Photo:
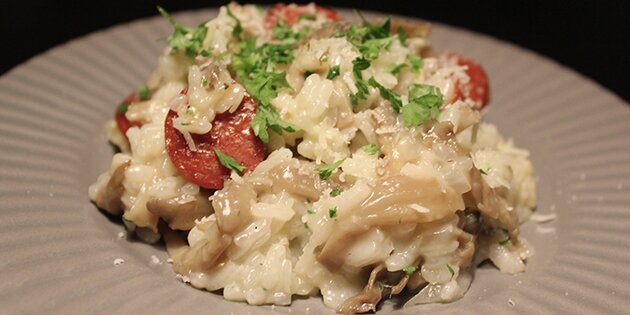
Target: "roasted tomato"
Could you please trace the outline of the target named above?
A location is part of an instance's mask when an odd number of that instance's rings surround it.
[[[298,22],[301,17],[310,17],[314,14],[322,14],[330,21],[338,21],[341,19],[334,10],[316,5],[314,5],[314,10],[310,5],[284,4],[277,4],[268,9],[265,19],[265,26],[268,30],[274,28],[280,19],[284,20],[288,25],[292,25]]]
[[[138,92],[135,92],[126,97],[121,104],[117,107],[115,115],[115,119],[118,128],[122,134],[126,137],[126,133],[128,129],[134,126],[141,126],[142,124],[141,122],[133,121],[129,121],[125,115],[127,111],[128,107],[140,101],[140,96]]]
[[[449,54],[449,58],[456,58],[458,64],[462,66],[467,66],[466,72],[470,78],[470,80],[467,84],[456,83],[455,95],[453,99],[453,102],[458,99],[462,99],[470,98],[478,109],[481,109],[486,106],[489,101],[490,95],[488,78],[482,67],[474,61],[457,54]]]
[[[191,134],[196,147],[196,151],[191,151],[183,134],[173,126],[173,119],[177,117],[177,112],[170,110],[165,121],[165,141],[168,154],[172,162],[184,178],[202,187],[212,189],[223,189],[224,182],[229,176],[230,170],[221,164],[213,149],[215,147],[223,153],[232,157],[238,162],[245,167],[244,173],[251,171],[266,158],[266,147],[254,133],[250,126],[250,122],[254,117],[258,106],[256,102],[247,92],[235,113],[224,112],[215,117],[211,131],[202,135]]]

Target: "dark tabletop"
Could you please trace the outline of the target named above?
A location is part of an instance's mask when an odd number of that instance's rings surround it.
[[[630,100],[630,81],[627,77],[630,70],[630,49],[626,43],[630,38],[630,28],[628,16],[630,12],[630,1],[475,1],[443,1],[437,0],[407,1],[394,0],[376,1],[323,1],[319,4],[329,6],[350,7],[418,17],[465,28],[490,35],[530,49],[555,60],[591,78],[626,100]],[[63,1],[50,1],[8,0],[0,4],[0,29],[2,41],[0,75],[17,65],[46,50],[71,39],[116,24],[156,14],[156,5],[160,5],[172,12],[189,9],[217,6],[226,2],[196,0],[158,1],[139,0],[117,1],[113,0]],[[258,3],[275,3],[275,1],[258,1]]]

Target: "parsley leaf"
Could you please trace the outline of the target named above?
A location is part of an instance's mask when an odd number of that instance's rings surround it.
[[[266,106],[260,105],[257,110],[256,115],[250,124],[256,136],[257,136],[265,143],[269,143],[269,136],[268,129],[272,130],[278,134],[282,134],[283,131],[290,132],[294,132],[298,130],[297,127],[282,120],[276,110],[271,106]]]
[[[128,109],[129,104],[122,102],[118,107],[116,111],[117,114],[121,114],[125,113]]]
[[[443,102],[443,96],[437,87],[421,84],[414,84],[409,87],[409,103],[402,108],[402,117],[406,126],[410,127],[417,126],[426,121],[437,118],[439,114],[439,109]]]
[[[314,214],[317,212],[313,209],[307,209],[307,213],[310,214]]]
[[[393,37],[388,37],[384,38],[372,39],[366,41],[359,45],[358,49],[366,60],[373,60],[379,57],[380,51],[389,47],[393,41]]]
[[[421,57],[417,55],[412,54],[408,54],[406,58],[410,63],[411,65],[411,71],[415,73],[419,72],[420,70],[423,66],[423,61]]]
[[[414,265],[411,265],[404,267],[402,270],[405,274],[409,276],[411,275],[417,271],[418,267]]]
[[[326,78],[329,80],[331,80],[337,76],[341,75],[340,74],[340,66],[338,65],[334,65],[336,66],[331,67],[328,73]]]
[[[239,19],[232,13],[228,6],[226,6],[227,10],[227,15],[231,18],[235,20],[236,24],[232,32],[233,36],[239,39],[243,31],[243,29]]]
[[[139,96],[142,101],[146,100],[150,98],[150,91],[147,85],[143,85],[139,87],[138,92]]]
[[[222,165],[227,168],[235,171],[240,175],[242,175],[242,173],[245,169],[245,167],[237,162],[234,158],[225,154],[215,147],[213,147],[213,149],[219,160]]]
[[[343,160],[339,160],[332,164],[328,165],[323,165],[319,167],[315,168],[315,171],[319,173],[319,177],[324,180],[329,178],[336,169],[342,164],[345,159],[341,159]]]
[[[366,81],[363,79],[361,71],[366,69],[370,67],[370,62],[364,58],[360,57],[353,60],[353,75],[356,81],[357,93],[351,95],[352,104],[356,105],[358,102],[358,100],[367,99],[368,87]]]
[[[394,75],[399,75],[402,68],[407,67],[407,64],[403,63],[397,65],[396,64],[392,64],[392,65],[387,67],[386,70],[388,72]]]
[[[284,73],[270,72],[260,72],[255,74],[253,78],[244,80],[244,84],[247,91],[264,106],[270,105],[270,101],[277,96],[277,89],[289,86]]]
[[[175,21],[169,13],[158,5],[157,9],[169,22],[174,28],[174,33],[168,36],[167,40],[174,51],[183,50],[187,56],[193,58],[197,56],[202,47],[202,45],[207,33],[207,28],[203,22],[195,28],[189,28],[182,25]]]
[[[279,19],[277,23],[273,29],[272,30],[272,37],[276,39],[282,40],[284,39],[291,38],[293,35],[293,31],[291,27],[287,25],[285,21],[283,19]]]
[[[397,29],[397,33],[400,41],[403,46],[407,46],[407,40],[409,36],[407,32],[401,27],[399,26]]]
[[[300,15],[299,19],[297,20],[316,20],[316,14],[312,13],[313,14],[304,14]]]
[[[279,88],[290,87],[283,72],[276,72],[276,65],[290,62],[293,58],[293,48],[291,44],[276,44],[266,43],[257,48],[255,39],[250,39],[239,42],[239,52],[232,55],[231,64],[232,69],[235,74],[238,81],[243,83],[246,89],[259,104],[255,118],[249,123],[255,134],[265,143],[269,142],[268,128],[281,135],[282,131],[293,132],[297,131],[297,127],[283,121],[275,109],[271,106],[270,101],[277,96],[277,92]]]
[[[480,174],[484,175],[488,175],[488,172],[482,169],[479,169]]]
[[[337,215],[337,207],[335,207],[330,209],[329,210],[329,217],[331,218],[335,218]]]
[[[285,43],[294,43],[300,40],[305,37],[308,32],[312,29],[308,26],[303,26],[298,32],[294,32],[292,28],[288,25],[286,23],[283,19],[279,19],[277,24],[272,30],[272,37],[275,39],[281,40]]]
[[[504,246],[508,244],[510,240],[509,238],[502,240],[498,242],[500,244],[498,245]]]
[[[378,147],[376,144],[370,144],[363,146],[361,149],[366,153],[370,155],[374,155],[378,153],[379,152],[379,148]]]
[[[335,197],[341,194],[341,189],[339,187],[335,187],[330,193],[330,196]]]
[[[402,107],[402,102],[400,96],[391,90],[386,88],[379,83],[373,78],[375,77],[371,77],[368,82],[372,87],[378,88],[381,96],[382,97],[387,100],[390,101],[392,107],[396,112],[400,112],[400,110],[403,106]]]
[[[446,266],[448,270],[451,275],[451,280],[454,277],[455,273],[453,268],[448,264],[446,264]]]

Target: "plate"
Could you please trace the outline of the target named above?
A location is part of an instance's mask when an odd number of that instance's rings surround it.
[[[253,306],[223,300],[220,295],[196,290],[178,281],[171,270],[162,247],[143,244],[120,234],[124,226],[100,213],[87,198],[87,188],[109,164],[112,153],[100,126],[113,115],[114,106],[130,91],[144,82],[165,45],[163,40],[172,30],[163,18],[155,17],[104,30],[53,49],[16,68],[0,79],[0,308],[7,313],[112,314],[206,312],[244,314],[288,313],[333,314],[318,298],[296,299],[291,307]],[[418,314],[422,313],[441,314],[459,313],[474,314],[563,314],[586,313],[601,314],[626,313],[630,306],[630,174],[630,106],[589,79],[531,52],[480,34],[436,24],[430,41],[439,50],[458,51],[480,62],[489,74],[493,99],[485,117],[520,146],[530,149],[537,176],[539,200],[538,213],[556,213],[557,219],[544,225],[530,222],[523,226],[524,236],[535,246],[536,255],[528,261],[527,272],[516,276],[505,275],[488,265],[479,269],[468,295],[455,303],[419,306],[412,309],[394,309],[391,303],[384,304],[380,313]],[[189,26],[216,15],[216,9],[178,14],[176,18]],[[120,258],[125,262],[117,266],[112,262]]]

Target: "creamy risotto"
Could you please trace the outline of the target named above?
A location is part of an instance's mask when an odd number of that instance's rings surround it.
[[[341,313],[361,313],[375,310],[382,299],[408,292],[405,307],[425,303],[448,302],[461,298],[470,285],[476,265],[488,258],[501,272],[513,274],[525,271],[525,262],[533,250],[519,234],[519,224],[528,218],[536,204],[535,186],[527,150],[517,148],[491,124],[481,122],[481,111],[489,100],[488,78],[479,64],[456,53],[439,53],[428,45],[429,24],[389,19],[367,21],[359,15],[355,22],[342,19],[335,11],[315,5],[276,5],[268,9],[232,3],[219,9],[219,15],[196,27],[183,26],[159,9],[175,28],[152,76],[116,108],[114,119],[105,125],[109,140],[120,149],[107,169],[89,189],[90,198],[106,213],[121,216],[126,228],[148,243],[164,240],[176,274],[196,288],[222,292],[225,299],[256,304],[290,305],[294,296],[321,296],[325,305]]]

